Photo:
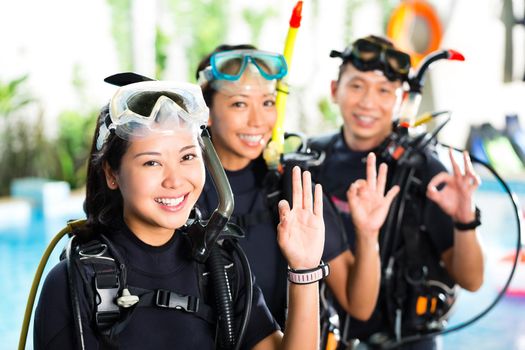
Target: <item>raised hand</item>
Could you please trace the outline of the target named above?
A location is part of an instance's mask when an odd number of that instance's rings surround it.
[[[384,196],[387,176],[387,165],[382,163],[379,168],[379,175],[376,174],[376,157],[374,153],[369,153],[366,166],[366,179],[359,179],[352,183],[347,192],[347,198],[353,223],[356,229],[356,233],[376,237],[387,216],[391,203],[399,191],[399,186],[393,186]]]
[[[303,172],[301,181],[301,171],[299,167],[295,166],[292,171],[292,209],[286,200],[279,201],[279,212],[280,222],[277,227],[278,233],[278,242],[282,252],[286,258],[290,267],[294,269],[307,269],[317,267],[321,259],[322,253],[324,246],[324,228],[323,213],[322,190],[321,185],[316,184],[313,199],[312,196],[312,187],[311,176],[308,171]]]
[[[452,164],[453,174],[442,172],[433,177],[429,183],[427,189],[427,197],[440,206],[443,211],[452,217],[455,222],[468,222],[472,221],[474,214],[474,209],[472,197],[474,192],[481,184],[481,180],[474,170],[469,155],[465,150],[463,154],[465,174],[462,173],[452,154],[452,151],[449,147],[449,156]],[[440,190],[436,189],[440,184],[445,186]]]

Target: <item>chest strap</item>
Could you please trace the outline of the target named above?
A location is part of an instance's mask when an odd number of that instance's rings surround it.
[[[128,288],[131,294],[139,296],[139,302],[129,309],[119,307],[116,302],[121,289],[120,272],[113,259],[105,257],[97,257],[89,259],[94,272],[94,282],[96,291],[95,298],[95,322],[98,328],[103,332],[107,331],[116,324],[121,322],[124,317],[129,320],[133,311],[137,307],[157,307],[177,310],[190,313],[211,324],[216,324],[215,314],[212,307],[206,304],[197,297],[193,296],[185,295],[172,291],[163,289],[153,290],[130,286]],[[127,325],[127,320],[122,323]]]
[[[211,324],[216,324],[215,314],[212,307],[204,303],[198,297],[180,294],[172,291],[163,289],[153,290],[148,290],[130,286],[129,288],[132,293],[139,296],[139,301],[136,305],[136,307],[156,307],[172,309],[183,311],[194,315]]]

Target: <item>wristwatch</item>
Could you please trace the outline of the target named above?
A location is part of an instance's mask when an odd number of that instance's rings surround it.
[[[288,279],[291,283],[298,284],[308,284],[316,282],[324,278],[329,275],[330,270],[328,265],[321,261],[320,265],[318,267],[310,269],[295,270],[291,268],[288,268]]]
[[[464,231],[475,229],[477,227],[481,225],[481,215],[480,211],[478,207],[476,207],[475,210],[475,218],[472,222],[466,223],[454,222],[454,226],[457,230]]]

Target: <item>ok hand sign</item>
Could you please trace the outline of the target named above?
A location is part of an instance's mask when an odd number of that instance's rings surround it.
[[[393,186],[384,196],[387,176],[387,165],[382,163],[379,168],[379,175],[376,174],[376,157],[374,153],[369,153],[366,166],[366,179],[361,179],[357,180],[351,184],[347,192],[347,197],[352,219],[358,235],[364,235],[368,237],[377,237],[380,229],[384,222],[388,213],[391,203],[399,191],[399,186]]]

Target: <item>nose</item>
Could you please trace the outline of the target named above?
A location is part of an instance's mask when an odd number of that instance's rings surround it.
[[[258,127],[264,124],[264,114],[261,108],[257,106],[252,105],[249,110],[248,121],[248,126],[253,127]]]
[[[164,168],[162,186],[166,188],[170,188],[172,189],[176,188],[180,185],[181,181],[181,173],[179,168],[175,165],[168,164],[164,164]]]
[[[377,97],[373,90],[374,89],[366,88],[361,97],[359,100],[359,104],[362,108],[366,108],[368,109],[373,108],[376,102]]]

